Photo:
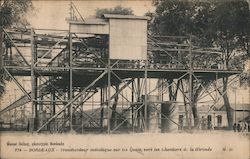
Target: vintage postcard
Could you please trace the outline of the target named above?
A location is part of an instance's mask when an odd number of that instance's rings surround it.
[[[0,0],[0,158],[7,159],[36,159],[58,158],[62,159],[101,158],[155,158],[178,159],[250,159],[250,2],[246,0],[217,1],[211,0],[204,1],[190,0]]]

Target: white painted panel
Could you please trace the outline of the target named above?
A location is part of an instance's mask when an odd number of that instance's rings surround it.
[[[147,57],[147,20],[135,19],[109,19],[110,31],[110,58],[113,59],[122,59],[126,60],[135,59],[146,59]]]
[[[100,24],[71,24],[71,32],[76,33],[91,34],[109,34],[109,28],[107,23],[106,25]]]

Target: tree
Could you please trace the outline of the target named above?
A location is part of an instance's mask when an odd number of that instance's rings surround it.
[[[233,67],[238,67],[240,62],[236,62],[238,58],[236,58],[235,53],[240,51],[240,57],[245,57],[240,59],[244,60],[249,58],[250,15],[249,6],[246,0],[237,0],[227,1],[213,0],[207,1],[171,0],[155,0],[153,3],[156,7],[154,20],[150,28],[152,28],[151,32],[162,35],[173,35],[177,36],[194,35],[198,38],[195,39],[195,45],[202,47],[204,46],[209,47],[215,47],[221,50],[224,55],[221,60],[224,64],[226,68],[224,69],[230,69]],[[222,92],[226,92],[228,83],[228,76],[223,77],[223,88],[220,92],[223,97],[227,112],[228,123],[230,130],[232,127],[232,112],[227,94]],[[194,92],[194,99],[198,95],[200,87],[196,87],[199,89]],[[196,106],[193,107],[194,119],[197,114],[195,112]],[[209,84],[211,82],[204,82]],[[234,66],[231,65],[235,62]],[[241,64],[244,61],[240,61]]]
[[[213,17],[212,24],[210,28],[214,33],[212,38],[213,44],[217,47],[219,47],[224,55],[223,61],[227,69],[231,69],[237,67],[240,63],[244,63],[244,61],[239,61],[236,63],[238,57],[234,55],[238,51],[240,51],[240,56],[244,57],[247,54],[249,54],[249,46],[250,24],[250,12],[248,3],[244,0],[239,0],[237,1],[221,1],[215,2],[215,8],[213,12]],[[226,107],[229,129],[232,129],[233,125],[233,114],[232,109],[230,105],[227,93],[227,89],[228,81],[229,77],[227,76],[222,78],[223,84],[223,89],[218,92],[223,96],[224,102],[225,107]],[[223,95],[222,92],[226,92]]]
[[[194,11],[193,7],[194,7],[193,3],[187,0],[180,0],[182,1],[176,0],[165,0],[163,1],[157,0],[152,3],[156,6],[156,8],[154,21],[152,24],[152,30],[153,28],[155,34],[166,35],[171,35],[175,36],[180,35],[187,35],[191,33],[193,29],[194,25],[192,23],[192,16],[194,15]]]
[[[192,0],[194,1],[186,0],[154,0],[153,4],[157,7],[154,15],[154,20],[151,24],[151,28],[155,34],[163,35],[182,36],[186,36],[190,35],[197,36],[200,41],[199,42],[200,45],[210,45],[210,47],[212,43],[211,39],[208,43],[208,41],[211,37],[212,30],[210,29],[212,22],[212,12],[214,9],[214,4],[209,1],[200,1]],[[146,13],[149,14],[151,13]]]
[[[99,18],[103,16],[103,14],[114,14],[129,15],[134,15],[133,12],[134,11],[130,8],[124,8],[120,6],[116,6],[115,8],[109,8],[99,9],[101,8],[96,9],[96,17]]]
[[[157,0],[152,3],[156,6],[155,16],[150,26],[151,32],[162,36],[166,35],[177,36],[185,36],[196,35],[203,31],[207,27],[205,21],[202,17],[208,11],[203,9],[201,6],[204,4],[187,0],[167,0],[163,1]],[[197,107],[198,98],[203,88],[202,86],[198,84],[197,80],[192,80],[192,84],[193,82],[192,109],[195,127],[199,124],[199,119]],[[206,87],[210,82],[205,80],[202,82]],[[169,91],[169,95],[172,96],[172,91]],[[150,16],[152,14],[146,13]],[[169,88],[170,90],[173,88]],[[169,98],[172,99],[174,98]]]
[[[4,85],[3,68],[3,50],[2,46],[3,42],[3,29],[7,27],[10,27],[12,24],[20,22],[24,22],[24,15],[28,10],[32,8],[32,4],[31,0],[0,0],[0,98],[4,91]]]

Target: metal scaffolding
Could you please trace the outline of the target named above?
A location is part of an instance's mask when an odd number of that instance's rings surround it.
[[[218,98],[213,97],[212,93],[219,89],[215,82],[220,78],[233,75],[238,75],[242,72],[242,68],[227,67],[221,62],[223,58],[223,54],[217,50],[212,49],[202,48],[195,46],[195,40],[191,37],[154,36],[148,35],[147,60],[129,60],[111,59],[109,53],[109,36],[104,34],[81,35],[72,31],[69,26],[69,30],[33,29],[8,29],[4,30],[4,72],[17,86],[23,95],[18,99],[0,111],[1,118],[8,113],[13,114],[13,110],[22,106],[24,112],[29,110],[23,108],[23,106],[31,104],[31,115],[29,119],[23,114],[21,118],[26,118],[28,122],[23,122],[24,127],[26,126],[30,132],[41,132],[45,131],[54,132],[69,132],[74,131],[79,133],[94,132],[104,132],[108,133],[125,132],[148,132],[152,124],[150,112],[156,112],[156,118],[162,122],[156,123],[163,133],[168,131],[163,129],[165,121],[169,121],[175,124],[182,129],[183,126],[175,120],[169,115],[171,106],[176,107],[176,100],[179,92],[182,94],[185,107],[187,123],[191,129],[192,123],[191,118],[194,107],[194,89],[199,85],[204,89],[199,98],[200,99],[210,96],[214,101],[213,106],[218,102]],[[17,78],[30,77],[31,81],[31,89],[30,93]],[[210,85],[215,85],[214,90],[209,91],[202,81],[207,81]],[[152,100],[149,96],[157,91],[157,99]],[[153,88],[149,86],[152,79],[157,81]],[[129,95],[123,95],[125,91]],[[167,106],[169,109],[165,110]]]

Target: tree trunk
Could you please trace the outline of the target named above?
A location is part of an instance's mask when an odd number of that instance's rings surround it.
[[[223,94],[224,105],[226,109],[227,115],[228,125],[228,129],[231,130],[233,129],[233,114],[232,109],[230,105],[227,93],[228,77],[228,76],[224,77],[223,78],[223,92],[225,92],[224,96]],[[228,41],[226,39],[226,60],[225,58],[226,62],[226,69],[229,69],[229,58],[230,54]]]
[[[173,79],[166,81],[169,83],[167,84],[172,86],[168,86],[169,98],[170,102],[171,101],[173,100],[173,96],[172,85],[171,84],[173,83]]]
[[[167,84],[172,86],[169,86],[168,85],[169,96],[169,100],[172,101],[176,101],[177,99],[177,95],[180,84],[180,80],[177,81],[176,87],[173,86],[174,82],[174,81],[175,80],[171,79],[167,81],[169,83]]]
[[[0,26],[0,98],[3,94],[4,90],[5,85],[4,87],[3,74],[3,53],[4,55],[3,50],[3,28],[4,27]]]
[[[193,105],[192,109],[194,120],[194,128],[198,128],[199,124],[200,119],[199,121],[198,111],[197,108],[198,98],[200,94],[203,89],[200,85],[195,91],[193,98]]]
[[[223,94],[224,105],[226,109],[227,115],[228,125],[228,129],[231,130],[233,129],[233,112],[231,107],[230,104],[227,93],[226,90],[227,92],[228,77],[224,77],[223,80],[223,92],[225,92],[224,96]]]
[[[197,105],[196,103],[193,103],[192,111],[194,119],[194,128],[198,128],[197,127],[199,123],[199,118],[198,114]]]
[[[201,86],[200,84],[195,90],[193,98],[193,106],[192,108],[194,120],[194,128],[199,128],[200,123],[200,119],[198,115],[199,113],[197,109],[197,107],[198,99],[203,89],[204,91],[204,88],[205,87],[205,90],[208,86],[209,86],[210,82],[209,80],[203,79],[201,80],[203,81],[200,81],[203,86],[204,86],[204,87]]]
[[[189,129],[191,129],[191,118],[189,113],[188,112],[187,103],[185,95],[183,99],[185,111],[186,121],[186,123]],[[184,92],[183,80],[181,80],[181,87]]]
[[[0,73],[1,83],[2,81],[2,74],[3,72],[2,73],[3,69],[3,46],[2,48],[3,42],[3,28],[4,27],[0,26]]]

